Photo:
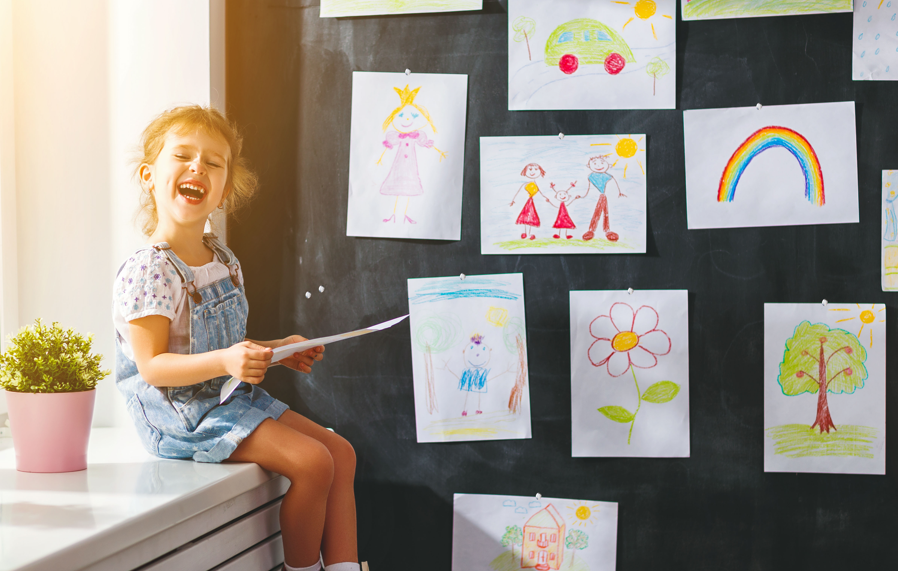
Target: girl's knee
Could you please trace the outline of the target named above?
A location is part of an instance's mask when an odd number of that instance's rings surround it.
[[[336,438],[327,446],[333,458],[336,472],[340,474],[346,474],[350,476],[354,476],[356,465],[356,455],[353,446],[344,438],[336,434]]]
[[[334,460],[331,454],[324,445],[319,444],[306,447],[302,450],[296,451],[292,460],[292,468],[291,473],[287,475],[292,483],[328,491],[334,479]]]

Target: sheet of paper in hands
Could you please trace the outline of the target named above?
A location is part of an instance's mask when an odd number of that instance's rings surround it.
[[[272,365],[297,352],[301,352],[315,347],[332,343],[364,335],[389,328],[406,319],[409,315],[405,315],[394,319],[362,329],[331,336],[318,338],[287,345],[279,347],[273,351],[273,356],[271,362]],[[222,386],[220,397],[220,404],[224,402],[242,381],[236,378],[232,378]]]

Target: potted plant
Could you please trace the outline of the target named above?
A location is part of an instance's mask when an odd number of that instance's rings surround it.
[[[10,339],[10,347],[0,355],[0,385],[6,392],[17,470],[25,472],[66,472],[84,470],[87,466],[86,458],[97,382],[111,373],[100,369],[101,355],[90,355],[92,337],[85,338],[70,329],[64,330],[54,321],[50,327],[43,326],[38,318],[34,326],[27,326]]]

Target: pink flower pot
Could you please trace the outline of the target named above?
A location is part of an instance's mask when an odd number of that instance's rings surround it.
[[[10,423],[16,458],[16,469],[23,472],[68,472],[85,470],[87,466],[87,449],[95,400],[96,390],[79,392],[59,393],[26,393],[6,391]]]

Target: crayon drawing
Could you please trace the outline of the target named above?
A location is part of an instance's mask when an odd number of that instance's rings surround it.
[[[898,80],[898,65],[894,71],[890,68],[898,63],[898,41],[898,0],[859,0],[855,5],[854,11],[852,76],[854,80],[884,80],[891,81]]]
[[[898,291],[898,217],[896,217],[896,199],[898,199],[898,171],[885,169],[882,173],[882,220],[881,261],[882,291]]]
[[[620,253],[644,253],[646,245],[646,140],[643,134],[552,137],[481,137],[481,254]]]
[[[356,236],[457,240],[460,236],[467,75],[415,74],[353,72],[353,82],[347,235]]]
[[[831,12],[852,12],[852,0],[681,0],[682,20],[719,19],[787,15],[807,14]],[[866,0],[872,2],[875,0]]]
[[[467,494],[454,494],[452,571],[466,571],[474,569],[488,571],[518,571],[522,569],[592,571],[614,571],[616,562],[618,503],[554,498]]]
[[[686,290],[639,290],[632,293],[625,291],[570,291],[571,328],[572,457],[620,456],[643,457],[689,457],[688,296]]]
[[[675,87],[675,9],[675,0],[557,0],[551,3],[540,0],[509,0],[509,110],[675,108]]]
[[[408,279],[417,432],[419,442],[530,438],[530,408],[522,274],[504,274],[500,275]]]
[[[885,474],[885,306],[880,304],[817,304],[765,304],[765,428],[764,447],[765,471]]]
[[[398,14],[478,10],[482,10],[482,0],[321,0],[320,17],[341,17]]]
[[[857,162],[854,102],[684,111],[688,225],[689,229],[858,222]]]

